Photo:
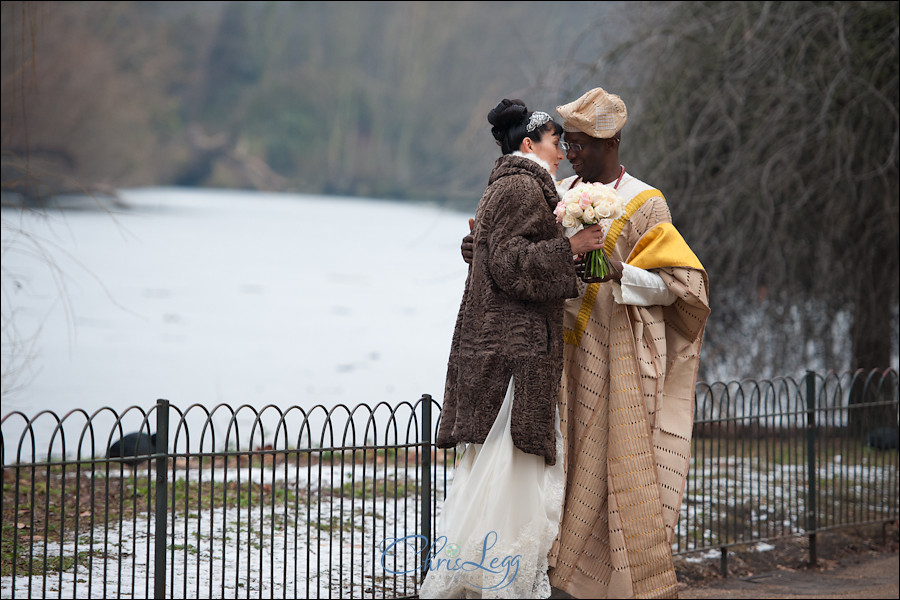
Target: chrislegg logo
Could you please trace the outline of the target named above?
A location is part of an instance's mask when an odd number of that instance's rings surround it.
[[[461,549],[457,543],[448,543],[446,536],[439,536],[432,546],[427,537],[420,535],[412,535],[401,538],[387,538],[381,544],[381,564],[385,572],[392,574],[408,574],[417,572],[422,562],[416,560],[417,566],[404,571],[393,570],[386,565],[389,556],[396,558],[412,548],[415,557],[425,553],[426,570],[431,571],[461,572],[459,576],[476,589],[503,589],[513,582],[518,572],[521,555],[509,556],[491,555],[490,550],[497,544],[498,536],[494,530],[486,534],[480,549],[466,560],[461,556]],[[482,585],[495,579],[500,579],[493,585]],[[482,586],[471,580],[479,580]],[[467,577],[465,573],[474,573]]]

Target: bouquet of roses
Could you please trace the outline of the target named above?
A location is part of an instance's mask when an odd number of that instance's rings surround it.
[[[598,223],[602,219],[617,220],[624,212],[626,204],[613,188],[599,183],[580,183],[565,193],[554,211],[557,221],[567,228],[580,228]],[[599,281],[614,271],[603,248],[589,252],[585,258],[585,269],[582,279],[587,282]]]

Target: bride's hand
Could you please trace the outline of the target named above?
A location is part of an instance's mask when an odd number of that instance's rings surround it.
[[[595,224],[585,228],[575,234],[569,238],[573,254],[577,255],[581,255],[593,250],[601,249],[605,240],[605,233],[600,225]]]

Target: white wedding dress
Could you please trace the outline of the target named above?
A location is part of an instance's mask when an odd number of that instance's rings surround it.
[[[429,570],[419,592],[419,598],[549,598],[551,589],[547,575],[547,555],[558,532],[564,495],[563,444],[557,409],[556,422],[557,462],[549,467],[543,457],[523,452],[513,445],[510,430],[510,420],[514,386],[511,379],[505,399],[484,444],[468,444],[458,463],[438,521],[435,542],[430,548]]]

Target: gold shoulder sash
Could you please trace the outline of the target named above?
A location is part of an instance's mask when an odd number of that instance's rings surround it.
[[[578,312],[574,329],[564,329],[564,342],[578,347],[591,315],[596,297],[599,290],[600,283],[594,283],[588,285]],[[612,253],[618,238],[625,225],[630,218],[642,205],[649,198],[662,195],[661,191],[654,189],[649,189],[636,195],[628,204],[622,216],[612,223],[605,239],[604,248],[608,255]]]
[[[649,231],[639,240],[626,262],[630,265],[646,270],[663,267],[685,267],[700,270],[705,270],[701,263],[672,223],[665,222],[657,225]]]

